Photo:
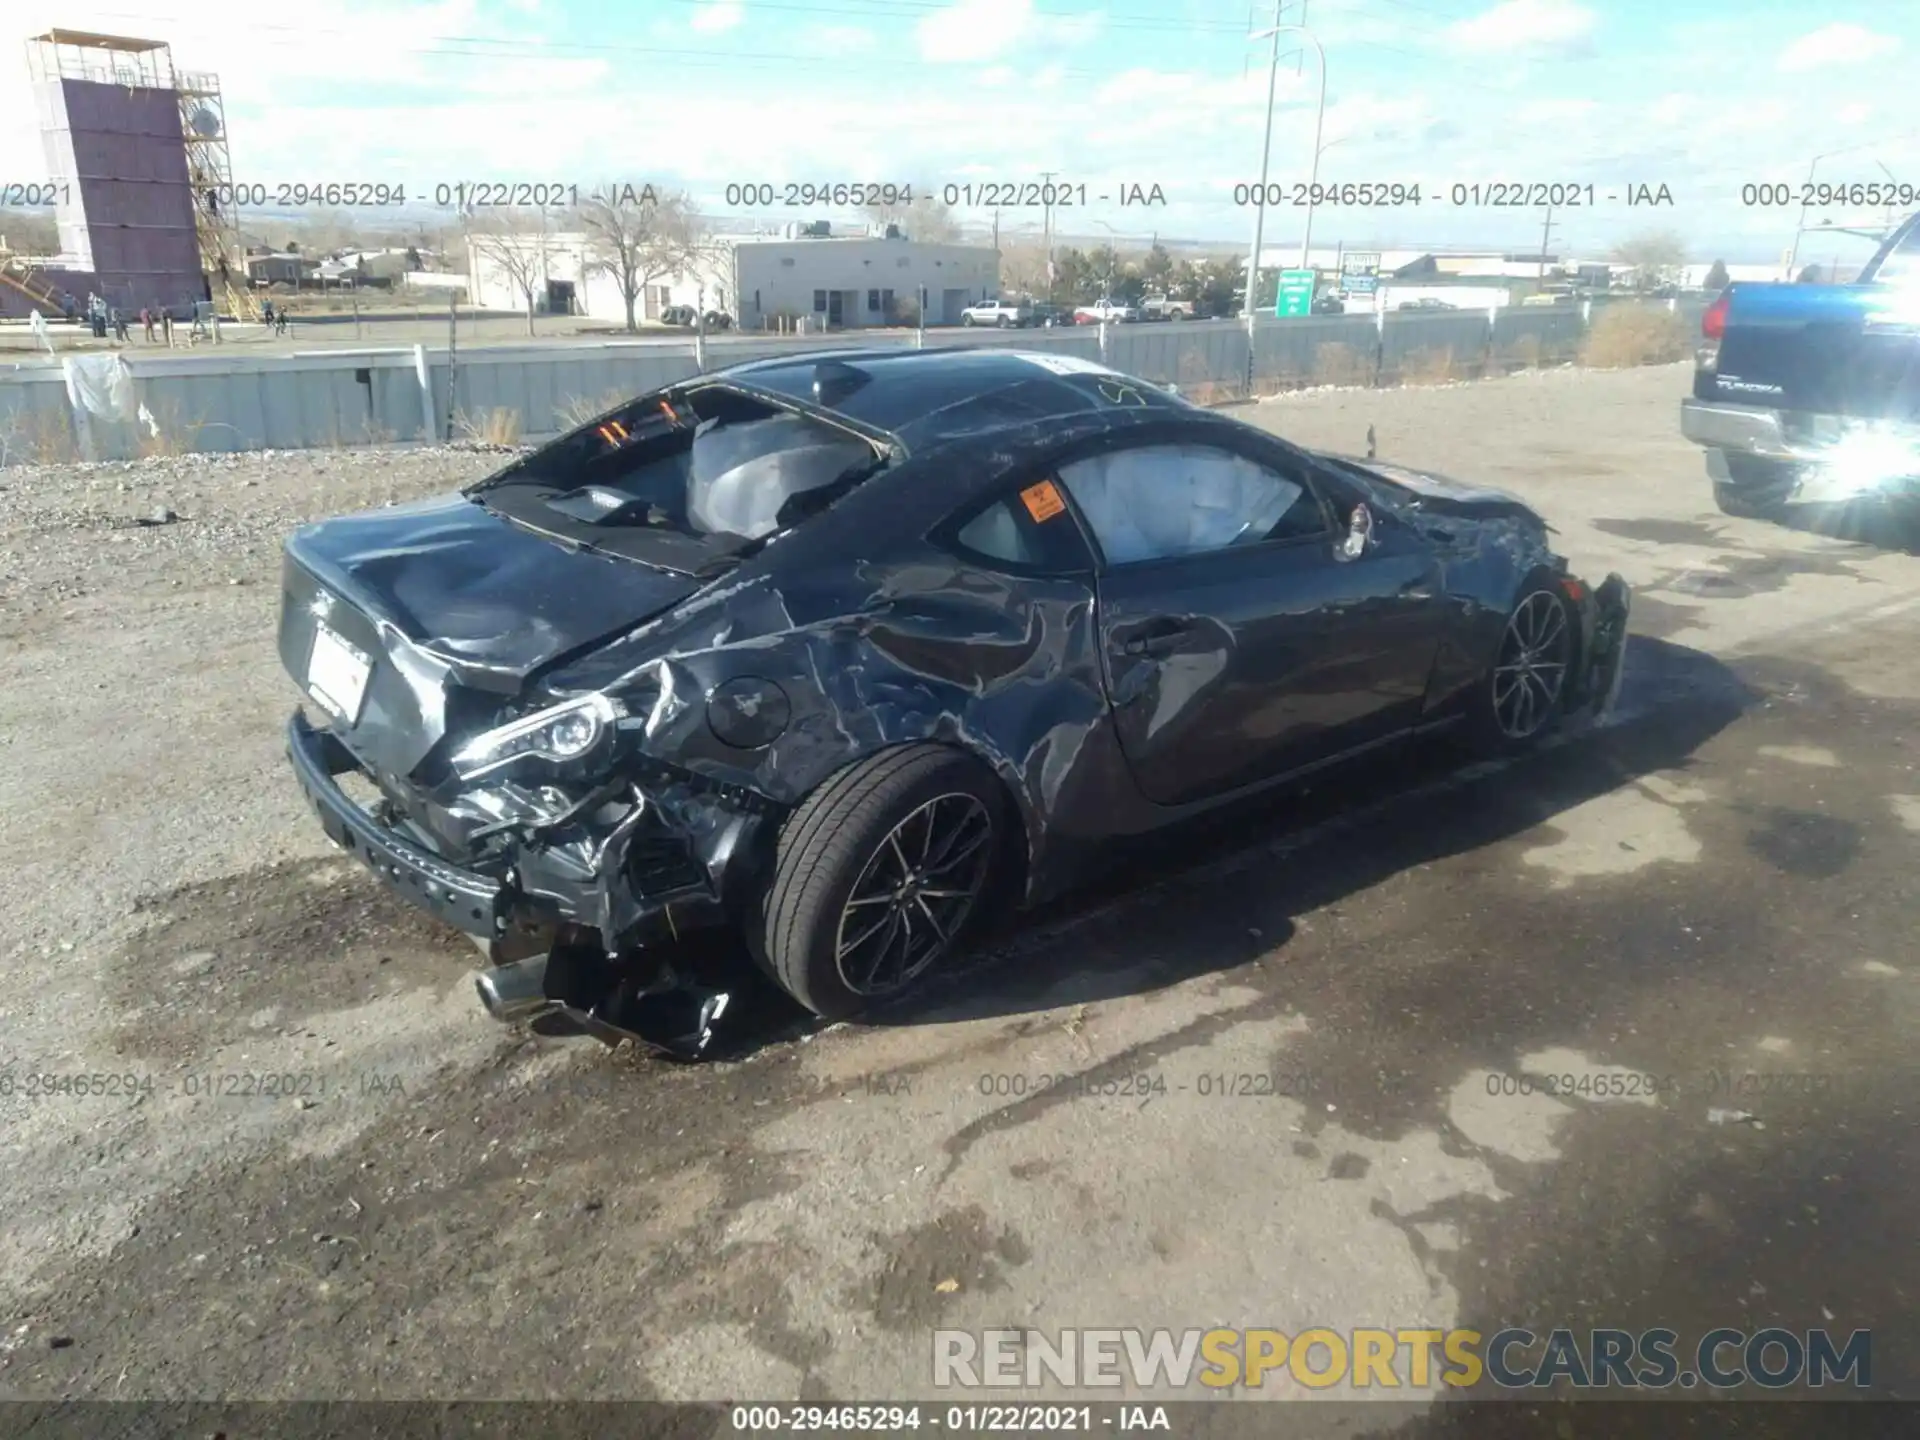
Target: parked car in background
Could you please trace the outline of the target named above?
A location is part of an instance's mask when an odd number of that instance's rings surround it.
[[[1178,321],[1194,318],[1194,302],[1159,295],[1144,297],[1139,307],[1141,319],[1151,321]]]
[[[1401,302],[1395,308],[1401,311],[1452,311],[1459,308],[1454,304],[1434,297],[1422,297]]]
[[[1074,324],[1073,313],[1069,307],[1048,302],[1036,302],[1032,308],[1031,325],[1049,328]]]
[[[1703,317],[1692,396],[1682,402],[1681,429],[1686,438],[1703,447],[1716,502],[1729,515],[1783,519],[1792,505],[1818,505],[1855,510],[1900,509],[1907,525],[1920,506],[1920,231],[1920,212],[1893,231],[1852,284],[1734,282],[1710,305]]]
[[[690,329],[698,327],[708,331],[731,329],[732,317],[724,312],[709,310],[703,314],[694,306],[676,305],[665,308],[660,315],[661,324]]]
[[[1328,291],[1319,295],[1311,304],[1310,313],[1317,315],[1341,315],[1346,313],[1346,304],[1343,298],[1335,292]]]
[[[1141,318],[1139,307],[1107,297],[1088,305],[1077,306],[1075,310],[1076,323],[1095,323],[1108,322],[1119,323],[1136,322]]]
[[[993,325],[1003,328],[1023,327],[1031,323],[1033,316],[1033,303],[1026,300],[989,299],[967,307],[962,311],[961,322],[963,326]]]
[[[1317,453],[1101,365],[1057,354],[955,347],[766,358],[648,391],[444,498],[319,521],[286,541],[278,652],[306,702],[285,727],[291,765],[325,832],[409,903],[474,936],[491,955],[476,988],[496,1019],[564,1018],[597,1037],[701,1054],[730,995],[682,939],[701,926],[732,930],[772,979],[816,1015],[845,1018],[931,981],[989,924],[1102,871],[1112,842],[1324,775],[1331,764],[1446,727],[1496,755],[1523,751],[1569,717],[1606,708],[1616,692],[1632,597],[1618,575],[1592,586],[1570,572],[1541,516],[1512,496],[1396,466]]]

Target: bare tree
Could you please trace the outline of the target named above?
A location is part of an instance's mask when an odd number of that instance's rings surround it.
[[[929,243],[952,243],[960,238],[960,227],[949,208],[935,194],[920,192],[910,203],[904,199],[891,203],[878,202],[864,206],[862,211],[880,224],[898,224],[911,240]]]
[[[1615,259],[1634,268],[1634,286],[1643,289],[1669,281],[1685,261],[1686,247],[1683,238],[1671,231],[1651,231],[1630,237],[1615,248]]]
[[[518,211],[498,211],[468,235],[470,284],[478,279],[477,270],[482,262],[489,264],[524,302],[529,337],[535,334],[536,297],[544,290],[548,277],[550,245],[543,215],[537,218]]]
[[[51,213],[21,209],[0,209],[0,248],[22,255],[51,255],[57,252],[60,246],[55,218]]]
[[[1038,242],[1026,241],[1015,243],[1003,243],[1001,251],[1000,278],[1002,292],[1018,295],[1043,295],[1047,287],[1047,257],[1045,247]]]
[[[610,276],[624,301],[626,331],[637,332],[636,304],[646,286],[662,278],[686,272],[701,258],[696,211],[685,192],[660,194],[652,185],[619,182],[602,186],[580,205],[578,221],[587,238],[590,271]]]

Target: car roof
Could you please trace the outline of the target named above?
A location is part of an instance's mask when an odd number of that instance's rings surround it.
[[[959,438],[1032,425],[1037,422],[1103,411],[1126,412],[1191,413],[1192,407],[1159,387],[1067,353],[990,347],[952,347],[922,350],[820,350],[747,362],[718,372],[716,378],[733,379],[817,406],[815,379],[831,381],[843,392],[822,408],[898,436],[911,451]]]

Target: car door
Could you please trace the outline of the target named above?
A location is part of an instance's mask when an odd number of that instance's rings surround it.
[[[1155,804],[1182,805],[1226,794],[1400,732],[1418,717],[1440,634],[1438,570],[1422,541],[1384,515],[1375,517],[1374,542],[1357,557],[1346,554],[1348,494],[1290,447],[1157,440],[1086,456],[1057,467],[1058,480],[1102,554],[1097,586],[1098,628],[1118,738],[1137,785]]]

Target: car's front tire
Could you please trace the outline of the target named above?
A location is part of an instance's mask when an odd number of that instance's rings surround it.
[[[973,327],[976,323],[974,317],[970,315],[963,314],[962,323],[963,327]]]
[[[1575,617],[1561,591],[1546,579],[1536,578],[1526,583],[1504,622],[1490,665],[1477,681],[1468,706],[1469,739],[1480,753],[1493,755],[1518,753],[1550,733],[1562,718],[1577,652]]]
[[[1008,822],[1004,793],[991,772],[962,752],[932,744],[883,751],[831,777],[801,804],[780,831],[765,912],[764,961],[774,977],[800,1004],[825,1019],[843,1018],[912,992],[962,947],[988,909]]]

